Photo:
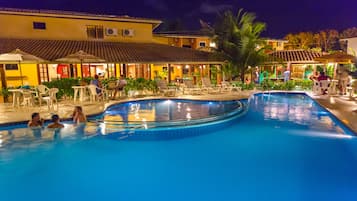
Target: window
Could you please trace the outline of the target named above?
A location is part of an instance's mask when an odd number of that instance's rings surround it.
[[[39,78],[40,83],[47,82],[49,81],[48,70],[47,64],[38,64],[38,68]]]
[[[5,64],[5,69],[8,70],[18,70],[18,64]]]
[[[33,29],[38,29],[45,30],[46,28],[46,23],[42,22],[33,22]]]
[[[103,26],[95,25],[90,25],[88,26],[87,27],[87,37],[93,39],[103,39],[104,37],[104,30]]]
[[[108,74],[108,78],[115,77],[116,72],[115,65],[116,64],[108,64],[107,69]]]
[[[204,42],[200,42],[199,45],[201,47],[206,47],[206,43]]]

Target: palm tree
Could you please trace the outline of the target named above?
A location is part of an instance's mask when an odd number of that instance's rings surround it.
[[[231,11],[224,12],[223,15],[219,15],[217,22],[214,27],[214,39],[217,45],[216,53],[221,56],[228,62],[232,69],[231,72],[238,72],[242,81],[244,81],[244,76],[249,66],[256,66],[262,63],[265,59],[265,42],[260,37],[261,33],[265,30],[266,26],[264,23],[258,22],[255,21],[256,17],[253,13],[244,12],[241,8],[235,17]]]

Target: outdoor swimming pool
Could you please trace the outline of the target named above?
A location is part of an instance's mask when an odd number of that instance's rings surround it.
[[[3,146],[0,150],[0,199],[9,201],[16,200],[192,200],[357,200],[357,141],[355,135],[326,111],[304,94],[257,94],[249,100],[249,112],[238,118],[230,118],[221,124],[210,123],[202,130],[197,126],[192,126],[199,135],[192,137],[187,128],[173,129],[162,128],[152,133],[171,134],[175,133],[183,138],[176,137],[166,141],[158,138],[147,140],[113,140],[109,135],[92,137],[99,130],[95,125],[76,130],[68,126],[61,133],[45,133],[35,144],[24,138],[22,146]],[[143,135],[151,135],[142,129]],[[70,131],[76,135],[64,135]],[[86,135],[79,134],[84,130]]]

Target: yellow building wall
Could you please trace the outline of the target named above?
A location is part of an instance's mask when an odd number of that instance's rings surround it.
[[[152,42],[152,24],[148,23],[123,22],[115,21],[94,20],[82,19],[75,19],[54,17],[34,16],[8,15],[8,14],[0,13],[0,24],[1,26],[0,37],[9,38],[20,38],[43,39],[77,40],[96,40],[111,41],[134,42]],[[104,30],[104,39],[88,39],[87,34],[87,25],[96,25],[103,26]],[[105,28],[118,28],[118,36],[109,36],[105,35]],[[46,23],[46,30],[33,29],[33,22],[42,22]],[[122,31],[124,29],[134,29],[134,36],[131,37],[127,36],[123,36]]]
[[[209,37],[172,37],[158,36],[154,36],[153,42],[162,44],[166,44],[171,46],[182,47],[183,45],[187,46],[191,46],[192,49],[197,49],[201,48],[199,44],[201,43],[199,42],[205,42],[205,47],[209,47],[211,40]]]
[[[158,36],[154,36],[153,38],[153,42],[156,43],[160,44],[171,45],[169,42],[169,38],[165,37]]]
[[[23,84],[26,85],[35,86],[39,84],[38,79],[38,73],[37,64],[21,64],[21,67],[23,79]],[[5,70],[5,74],[7,83],[7,87],[16,87],[21,86],[21,78],[20,67],[19,65],[18,70]]]

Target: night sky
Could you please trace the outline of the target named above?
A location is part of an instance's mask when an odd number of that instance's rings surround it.
[[[264,36],[275,38],[280,38],[284,36],[288,33],[295,33],[301,31],[315,31],[332,28],[339,30],[355,26],[357,27],[357,0],[200,0],[99,0],[4,0],[0,0],[0,7],[28,8],[33,9],[48,9],[77,11],[104,14],[127,15],[135,17],[142,17],[153,18],[162,20],[169,19],[181,19],[188,29],[199,29],[199,19],[213,23],[215,19],[217,12],[227,9],[231,9],[235,11],[243,7],[246,11],[255,12],[259,20],[267,23],[267,30],[264,34]]]

